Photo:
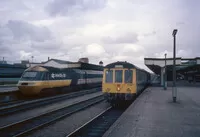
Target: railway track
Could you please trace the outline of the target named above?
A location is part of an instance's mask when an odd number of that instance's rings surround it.
[[[4,136],[8,137],[13,136],[17,137],[18,136],[24,136],[37,129],[43,128],[42,127],[59,120],[81,110],[85,109],[104,100],[104,99],[103,95],[98,95],[96,96],[86,100],[75,103],[75,104],[63,106],[54,110],[49,111],[27,119],[25,119],[21,121],[7,125],[3,127],[0,127],[0,136]]]
[[[98,115],[94,118],[86,123],[85,124],[74,131],[72,132],[68,135],[65,137],[102,137],[104,134],[111,126],[122,114],[129,106],[132,103],[134,103],[136,98],[132,101],[134,102],[127,102],[127,104],[122,104],[118,106],[114,107],[110,107],[100,114]],[[140,96],[143,91],[141,93],[137,95],[137,97]]]
[[[13,100],[15,101],[11,101],[0,103],[0,109],[2,107],[9,106],[15,104],[21,103],[25,101],[26,100]]]
[[[120,109],[118,109],[110,107],[109,108],[85,124],[68,135],[67,137],[102,137],[103,135],[115,121],[119,118],[126,108]]]
[[[70,93],[68,94],[60,95],[52,97],[44,98],[36,100],[26,101],[24,101],[16,103],[11,103],[11,105],[4,106],[0,107],[0,116],[8,115],[19,111],[26,110],[37,107],[39,106],[48,104],[57,102],[68,99],[73,98],[87,94],[95,93],[96,92],[100,91],[100,88],[96,88],[94,89],[87,90],[76,92]]]

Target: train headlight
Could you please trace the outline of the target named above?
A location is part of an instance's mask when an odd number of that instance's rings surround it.
[[[120,91],[120,86],[121,85],[117,84],[117,91]]]
[[[21,82],[23,83],[19,83],[18,86],[34,86],[36,84],[33,82]]]

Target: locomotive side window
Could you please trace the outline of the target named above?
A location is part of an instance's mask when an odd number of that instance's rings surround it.
[[[113,70],[106,70],[105,74],[106,76],[106,83],[113,83]]]
[[[123,71],[121,70],[115,70],[115,82],[118,83],[122,83],[122,79]]]
[[[125,70],[125,83],[132,83],[133,81],[133,71],[131,70]]]

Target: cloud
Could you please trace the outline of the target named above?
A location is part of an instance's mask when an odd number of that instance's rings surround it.
[[[106,3],[106,0],[54,0],[47,5],[46,9],[49,14],[53,16],[58,15],[68,15],[78,13],[89,11],[96,10],[100,9],[104,7]]]
[[[144,36],[151,36],[156,35],[156,31],[155,30],[149,33],[144,33]]]
[[[31,43],[31,48],[40,50],[41,51],[44,53],[45,51],[46,53],[60,49],[62,45],[62,42],[58,41],[55,39],[49,39],[47,40],[46,40],[42,42],[38,42],[36,41]]]
[[[180,21],[180,22],[175,23],[178,25],[184,25],[186,23]]]
[[[88,45],[86,47],[86,53],[84,53],[88,56],[97,56],[98,57],[104,54],[105,53],[105,49],[103,48],[104,47],[98,44],[94,44],[96,43]]]
[[[111,44],[115,44],[130,43],[134,43],[138,42],[138,37],[137,39],[138,35],[135,33],[126,33],[128,34],[118,36],[116,37],[111,36],[103,37],[102,40],[104,43]]]
[[[22,50],[22,51],[19,52],[20,56],[20,59],[23,60],[31,57],[32,53],[30,52],[26,52]]]
[[[49,29],[45,27],[42,27],[36,26],[24,21],[13,20],[9,20],[6,24],[0,26],[0,50],[1,56],[7,56],[9,57],[6,58],[12,60],[12,57],[15,56],[19,56],[19,60],[20,59],[28,58],[30,54],[37,51],[44,52],[52,51],[56,52],[62,44],[54,37]],[[14,56],[9,56],[10,52]]]
[[[140,45],[132,44],[126,44],[128,45],[124,45],[121,51],[123,55],[124,53],[124,55],[137,56],[143,54],[144,54],[145,49],[141,46]]]
[[[200,20],[198,16],[200,2],[193,0],[170,0],[166,1],[156,0],[97,0],[36,0],[8,0],[10,1],[2,0],[0,4],[0,57],[4,56],[6,60],[11,60],[16,61],[25,58],[31,59],[30,56],[34,55],[34,61],[40,62],[44,60],[46,61],[48,57],[73,61],[77,61],[78,58],[88,56],[91,63],[97,63],[102,59],[105,64],[120,60],[128,61],[138,66],[145,68],[143,57],[164,57],[164,53],[168,52],[168,57],[172,57],[173,49],[173,42],[172,31],[174,28],[178,29],[177,38],[177,56],[186,57],[192,57],[199,56],[200,31]]]
[[[26,22],[22,21],[14,20],[9,20],[7,24],[6,25],[7,28],[11,30],[13,35],[14,39],[21,40],[27,40],[40,41],[44,41],[48,39],[51,39],[51,34],[49,30],[45,27],[41,27],[35,26]]]

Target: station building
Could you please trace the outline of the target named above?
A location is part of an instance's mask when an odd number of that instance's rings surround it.
[[[176,74],[177,80],[187,80],[190,82],[200,82],[200,57],[192,58],[184,58],[178,57],[180,58],[176,58]],[[162,87],[164,84],[165,66],[165,61],[166,63],[166,71],[167,81],[172,81],[173,79],[173,58],[166,58],[166,61],[165,58],[144,58],[145,65],[156,74],[160,76],[160,83]]]

